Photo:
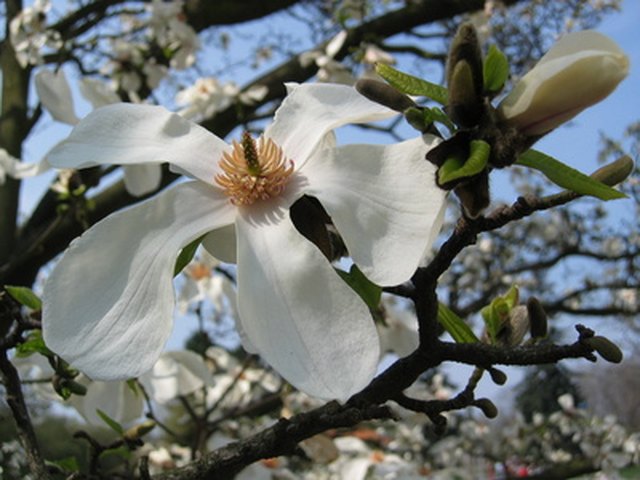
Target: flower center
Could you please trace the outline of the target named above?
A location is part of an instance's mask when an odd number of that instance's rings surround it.
[[[278,196],[282,193],[294,169],[293,162],[285,157],[281,147],[270,139],[265,139],[262,135],[256,143],[248,132],[244,132],[240,143],[233,141],[233,150],[229,153],[224,153],[219,163],[220,167],[224,173],[216,175],[215,182],[221,187],[234,205],[250,205],[259,200],[264,200]]]

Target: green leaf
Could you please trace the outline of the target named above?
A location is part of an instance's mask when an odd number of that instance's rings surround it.
[[[124,430],[122,426],[116,421],[109,417],[105,412],[100,409],[96,409],[97,414],[110,428],[120,435],[124,435]]]
[[[429,123],[438,122],[446,126],[451,133],[455,132],[456,128],[454,124],[447,115],[441,108],[437,107],[430,108],[424,108],[424,117],[426,122]]]
[[[399,71],[388,65],[382,63],[378,63],[375,68],[377,73],[381,76],[391,85],[400,91],[407,94],[427,97],[443,105],[448,104],[448,93],[446,88],[411,75]]]
[[[370,281],[359,269],[356,265],[353,265],[348,273],[340,269],[336,269],[337,272],[348,285],[360,296],[370,309],[376,309],[379,305],[382,292],[382,288]]]
[[[204,237],[205,236],[201,236],[183,248],[178,256],[174,269],[174,277],[178,275],[187,265],[193,258],[196,252]]]
[[[605,201],[614,199],[627,198],[625,194],[614,189],[574,169],[550,156],[536,150],[530,149],[522,154],[516,162],[516,164],[537,170],[544,174],[549,180],[559,186],[582,195],[587,195],[595,197]]]
[[[40,330],[35,330],[30,332],[25,341],[17,345],[16,350],[16,356],[22,358],[27,357],[35,353],[39,353],[45,356],[52,356],[53,354],[46,346],[42,337],[42,334]]]
[[[478,338],[467,324],[451,310],[445,305],[439,302],[438,309],[438,320],[445,329],[457,343],[472,343],[479,342]]]
[[[509,75],[509,66],[507,58],[495,45],[491,45],[488,52],[483,65],[484,88],[486,92],[493,93],[499,92],[503,87]]]
[[[448,158],[438,170],[438,184],[445,185],[450,182],[459,179],[473,176],[483,171],[487,167],[490,150],[490,144],[481,140],[474,140],[470,142],[470,157],[462,164],[459,158],[455,157]]]
[[[22,305],[32,310],[37,311],[41,310],[42,303],[39,297],[30,289],[26,287],[5,285],[4,287],[11,297]]]
[[[486,328],[490,338],[494,341],[497,339],[498,335],[503,328],[504,324],[508,320],[511,310],[518,305],[519,299],[519,290],[517,286],[513,285],[505,295],[497,297],[488,305],[481,310],[481,314],[485,322]]]
[[[45,460],[45,464],[49,466],[49,465],[54,466],[60,469],[65,472],[74,473],[78,472],[80,468],[77,459],[72,456],[71,457],[67,457],[53,461]]]

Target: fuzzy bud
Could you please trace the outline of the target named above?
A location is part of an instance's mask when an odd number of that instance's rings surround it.
[[[483,72],[482,57],[475,28],[469,22],[460,26],[452,42],[447,63],[447,81],[449,93],[449,104],[446,110],[452,120],[462,127],[471,127],[478,124],[483,112]]]
[[[473,405],[481,410],[486,417],[490,419],[497,417],[498,413],[498,409],[492,401],[486,398],[482,398],[474,401]]]
[[[605,360],[612,363],[620,363],[623,359],[623,354],[619,347],[605,337],[601,336],[594,336],[583,340],[585,343],[596,351]]]
[[[534,297],[530,297],[527,302],[526,308],[529,316],[530,334],[532,338],[541,338],[546,337],[548,328],[547,321],[547,316],[540,302]]]
[[[633,172],[634,166],[634,162],[630,157],[625,155],[610,163],[603,166],[591,174],[591,177],[609,186],[614,186],[622,182]]]
[[[533,69],[520,80],[498,107],[499,113],[507,125],[515,127],[528,136],[536,136],[545,134],[574,117],[583,110],[607,97],[628,74],[629,66],[628,58],[615,42],[598,32],[587,30],[569,34],[560,39],[542,58]]]
[[[356,82],[355,87],[358,92],[370,100],[385,106],[398,112],[402,112],[417,105],[406,95],[400,92],[388,84],[374,80],[368,79],[361,79]]]

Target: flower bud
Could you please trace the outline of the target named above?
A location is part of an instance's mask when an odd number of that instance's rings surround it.
[[[603,35],[594,31],[587,30],[566,35],[557,42],[542,58],[533,69],[520,80],[498,107],[499,113],[508,124],[517,128],[523,133],[530,136],[543,135],[575,116],[583,110],[607,97],[627,75],[629,68],[629,59],[614,41]]]
[[[483,76],[482,57],[475,28],[469,22],[460,26],[453,40],[448,56],[446,73],[449,92],[449,103],[447,107],[447,112],[453,121],[463,127],[472,127],[479,122],[483,112],[482,104]]]

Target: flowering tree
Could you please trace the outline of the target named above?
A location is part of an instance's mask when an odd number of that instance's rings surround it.
[[[42,478],[151,478],[250,478],[277,470],[282,475],[315,467],[294,460],[301,456],[346,479],[375,475],[426,475],[435,468],[470,468],[447,454],[397,456],[383,438],[422,435],[426,425],[444,434],[451,412],[475,408],[491,419],[498,414],[493,401],[475,394],[484,372],[499,386],[507,380],[499,365],[540,365],[568,359],[622,361],[622,352],[611,340],[580,324],[575,338],[556,343],[546,338],[548,314],[627,315],[638,312],[637,235],[605,231],[601,203],[587,213],[567,207],[585,196],[605,201],[638,196],[633,182],[614,190],[635,168],[623,145],[610,146],[617,156],[588,176],[533,148],[538,139],[612,93],[629,71],[628,57],[612,40],[590,28],[617,3],[576,2],[557,7],[534,1],[297,2],[128,2],[105,0],[61,6],[47,1],[4,1],[5,33],[0,52],[3,91],[0,130],[0,292],[2,328],[0,371],[23,457],[12,473]],[[75,435],[89,445],[89,459],[50,463],[37,439],[22,384],[32,382],[36,393],[74,408],[89,423],[109,426],[113,437],[105,442],[83,429]],[[568,293],[553,290],[555,267],[585,257],[616,266],[598,279],[576,277]],[[75,126],[36,162],[23,162],[23,149],[42,120]],[[423,380],[449,361],[475,366],[466,386],[454,393]],[[57,177],[28,218],[19,219],[20,186],[55,169]],[[490,196],[488,178],[506,169],[528,193],[504,206]],[[201,321],[184,352],[165,349],[176,317],[192,314]],[[445,63],[445,87],[410,73],[398,56]],[[637,440],[615,430],[618,468],[637,460]],[[494,451],[481,454],[502,463],[515,454],[530,464],[566,459],[545,453],[535,460],[517,452]],[[352,429],[353,435],[390,451],[374,454],[335,429]],[[563,191],[549,195],[532,174],[534,169]],[[384,436],[357,426],[397,421]],[[86,117],[74,100],[79,92],[92,106]],[[593,471],[610,464],[605,454],[586,465]],[[365,144],[373,130],[393,144]],[[291,464],[254,462],[292,454]],[[513,20],[525,13],[549,27]],[[350,125],[352,142],[344,144],[340,128]],[[256,44],[234,46],[247,38],[246,22]],[[250,26],[262,18],[264,37]],[[104,458],[115,452],[123,457],[112,465]],[[565,33],[551,48],[549,38]],[[240,86],[234,78],[253,78]]]

